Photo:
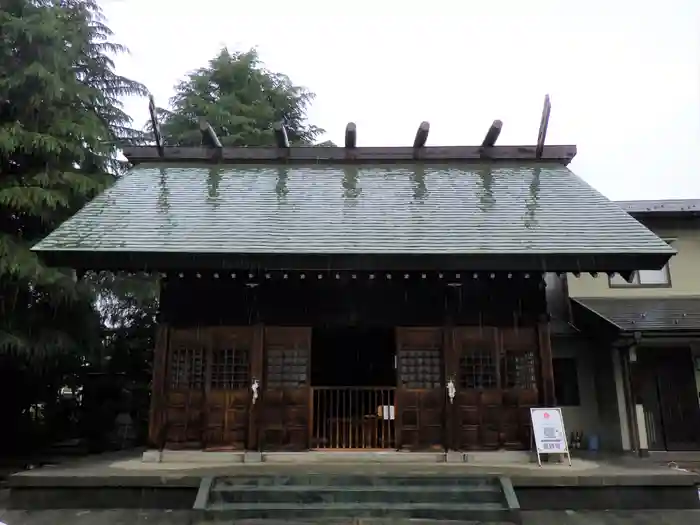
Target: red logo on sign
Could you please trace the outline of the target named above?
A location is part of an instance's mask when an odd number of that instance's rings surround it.
[[[542,416],[546,419],[548,419],[550,417],[548,413],[544,413],[544,416]]]

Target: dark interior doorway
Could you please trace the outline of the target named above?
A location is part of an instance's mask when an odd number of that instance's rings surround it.
[[[395,331],[393,327],[324,327],[312,329],[311,382],[313,393],[313,424],[312,447],[324,449],[378,449],[395,448],[394,399],[396,384],[396,354]]]
[[[637,394],[644,407],[645,419],[650,450],[686,451],[691,450],[700,450],[700,410],[692,356],[689,348],[666,348],[661,349],[653,348],[641,348],[637,350],[638,362],[636,374]]]
[[[396,350],[394,327],[324,327],[312,329],[311,386],[358,387],[394,387],[396,383],[395,356]]]

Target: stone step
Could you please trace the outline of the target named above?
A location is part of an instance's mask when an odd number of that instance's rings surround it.
[[[258,486],[367,486],[398,486],[403,487],[410,486],[425,487],[429,486],[438,487],[456,486],[465,487],[491,486],[500,487],[498,478],[493,477],[462,475],[435,475],[431,474],[419,476],[405,475],[359,475],[353,474],[339,475],[315,473],[308,474],[240,476],[234,477],[220,477],[215,480],[214,488],[221,491],[225,487]]]
[[[511,511],[502,505],[494,503],[448,504],[420,503],[389,504],[383,503],[331,503],[327,504],[281,503],[253,503],[233,505],[225,504],[209,505],[203,514],[206,520],[277,519],[329,519],[348,518],[352,519],[365,518],[419,519],[472,521],[484,523],[517,523]]]
[[[315,486],[311,485],[297,486],[290,485],[213,487],[209,495],[209,504],[286,503],[315,504],[376,503],[433,503],[437,505],[451,503],[504,503],[504,497],[500,486],[488,484],[469,486],[374,486],[370,485],[360,486]]]

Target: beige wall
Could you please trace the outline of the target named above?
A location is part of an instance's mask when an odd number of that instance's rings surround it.
[[[573,297],[663,297],[689,295],[700,296],[700,230],[655,230],[655,233],[664,239],[674,239],[673,247],[679,252],[670,260],[671,288],[638,288],[634,287],[624,288],[609,288],[607,274],[600,274],[595,278],[588,274],[575,277],[571,274],[567,276],[569,295]]]
[[[568,438],[572,432],[581,431],[586,439],[592,434],[598,434],[600,451],[616,452],[629,449],[630,445],[624,401],[619,363],[616,367],[612,348],[597,345],[577,337],[553,337],[552,344],[553,358],[561,357],[575,358],[577,362],[580,402],[580,406],[567,406],[561,407]]]
[[[567,432],[582,431],[586,434],[599,431],[599,423],[594,371],[590,352],[586,351],[586,346],[577,342],[560,341],[554,341],[552,349],[553,358],[576,358],[577,364],[580,402],[580,406],[572,407],[561,407]]]

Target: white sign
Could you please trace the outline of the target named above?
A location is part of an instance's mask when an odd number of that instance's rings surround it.
[[[565,428],[562,413],[560,408],[530,408],[533,434],[533,440],[535,444],[538,458],[538,462],[541,466],[540,454],[567,454],[571,466],[571,461],[569,453]]]

